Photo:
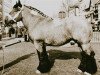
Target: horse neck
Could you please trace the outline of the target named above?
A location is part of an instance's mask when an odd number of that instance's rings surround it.
[[[39,24],[40,20],[43,20],[44,18],[39,16],[33,15],[30,13],[30,9],[29,9],[25,7],[22,12],[23,21],[22,19],[22,21],[26,28],[28,28],[28,30],[33,30],[36,26],[38,22]]]

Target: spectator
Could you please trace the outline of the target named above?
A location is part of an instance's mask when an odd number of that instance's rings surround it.
[[[9,37],[12,37],[12,34],[15,34],[15,30],[12,26],[9,30]]]

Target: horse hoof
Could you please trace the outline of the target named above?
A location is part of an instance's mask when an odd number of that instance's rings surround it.
[[[83,72],[79,69],[77,69],[77,72],[81,73]]]
[[[90,73],[86,72],[84,72],[84,75],[92,75]]]
[[[39,66],[37,67],[37,71],[38,70],[42,73],[46,73],[50,71],[52,66],[52,65],[50,60],[43,60],[39,62]]]
[[[36,74],[41,75],[41,72],[38,70],[36,70]]]

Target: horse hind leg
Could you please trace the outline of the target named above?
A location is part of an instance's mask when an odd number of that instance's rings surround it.
[[[39,61],[39,65],[38,65],[36,73],[40,74],[38,73],[44,73],[50,71],[51,67],[51,65],[50,61],[48,57],[48,55],[46,51],[46,46],[44,42],[45,41],[39,40],[34,40],[34,44],[37,51]]]
[[[81,59],[79,60],[81,60],[80,64],[78,68],[79,70],[77,71],[81,71],[80,70],[86,74],[89,75],[96,73],[97,69],[97,67],[96,62],[94,57],[95,55],[94,50],[93,52],[91,45],[90,47],[90,43],[86,43],[88,44],[81,44],[77,45],[81,48],[82,52],[81,50]]]

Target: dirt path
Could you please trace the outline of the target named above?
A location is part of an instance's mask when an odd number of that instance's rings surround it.
[[[24,43],[20,43],[6,48],[5,51],[5,60],[6,68],[4,72],[4,75],[36,75],[35,72],[38,65],[38,61],[36,52],[33,45],[31,43],[27,43],[23,42]],[[55,47],[48,47],[46,48],[50,51],[48,51],[53,59],[54,57],[55,59],[55,61],[53,67],[52,67],[50,72],[45,74],[41,74],[44,75],[82,75],[84,74],[77,73],[77,68],[80,62],[79,57],[80,59],[79,49],[76,47],[69,48],[65,47],[55,48],[57,47],[53,48]],[[94,43],[92,44],[94,51],[95,49],[96,55],[97,56],[95,56],[97,60],[98,70],[98,72],[94,75],[100,75],[100,50],[99,52],[100,48],[100,44]],[[0,51],[0,67],[1,65],[0,69],[2,66],[2,51]]]

